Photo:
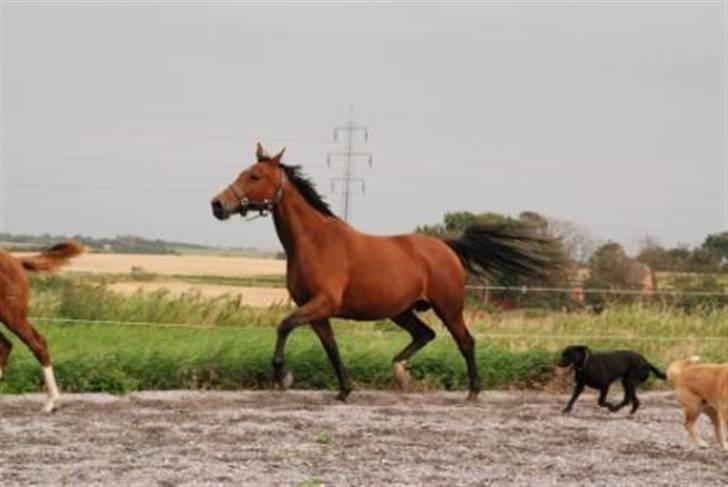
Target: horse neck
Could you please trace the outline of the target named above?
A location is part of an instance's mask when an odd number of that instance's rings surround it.
[[[304,198],[293,185],[287,184],[278,203],[273,210],[273,219],[279,239],[288,257],[292,257],[306,234],[311,235],[324,225],[327,218],[306,202]]]

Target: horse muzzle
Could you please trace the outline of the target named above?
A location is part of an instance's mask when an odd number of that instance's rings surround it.
[[[225,208],[223,204],[218,200],[213,200],[211,203],[212,212],[215,217],[219,220],[225,220],[229,218],[230,214]]]

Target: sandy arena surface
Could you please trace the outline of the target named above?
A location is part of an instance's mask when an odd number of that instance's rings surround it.
[[[86,253],[71,260],[63,271],[99,273],[129,273],[133,267],[141,267],[146,273],[163,274],[229,276],[239,277],[243,276],[284,274],[286,264],[284,260],[239,257],[230,257],[195,255],[156,255],[134,254],[102,254]],[[13,253],[18,256],[34,254],[20,253]]]
[[[643,408],[632,418],[623,413],[610,414],[596,407],[594,395],[583,395],[570,417],[558,413],[568,397],[534,392],[485,392],[478,403],[464,403],[465,392],[402,395],[394,392],[353,392],[349,404],[336,403],[331,392],[140,392],[120,398],[103,394],[68,395],[62,408],[49,416],[41,413],[42,395],[0,397],[0,482],[5,487],[20,485],[118,486],[147,485],[368,485],[623,485],[666,486],[725,485],[728,480],[728,452],[719,451],[707,422],[701,420],[701,430],[711,448],[701,449],[689,446],[673,392],[641,393]]]
[[[165,290],[174,296],[194,292],[206,297],[215,297],[227,295],[233,298],[239,296],[243,304],[256,307],[265,307],[290,303],[288,290],[284,288],[251,287],[205,284],[195,284],[178,281],[154,281],[152,282],[124,282],[116,283],[106,286],[109,290],[126,295],[132,294],[140,290],[144,292],[152,292]]]

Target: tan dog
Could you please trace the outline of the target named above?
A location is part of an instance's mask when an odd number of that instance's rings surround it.
[[[692,357],[688,359],[675,361],[668,366],[667,375],[668,379],[674,384],[678,400],[682,406],[685,414],[685,425],[691,441],[698,446],[703,447],[708,446],[700,437],[695,427],[697,420],[701,413],[708,415],[714,426],[717,441],[724,450],[728,451],[728,363],[718,364],[699,363],[699,357]]]

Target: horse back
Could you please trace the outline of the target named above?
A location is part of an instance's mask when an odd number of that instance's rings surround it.
[[[465,280],[464,271],[457,256],[444,242],[427,236],[415,234],[392,236],[376,236],[353,231],[300,250],[289,264],[288,286],[294,300],[300,305],[319,293],[323,293],[330,297],[335,304],[335,316],[356,319],[376,319],[392,317],[423,302],[431,302],[434,296],[449,292],[461,297]]]

